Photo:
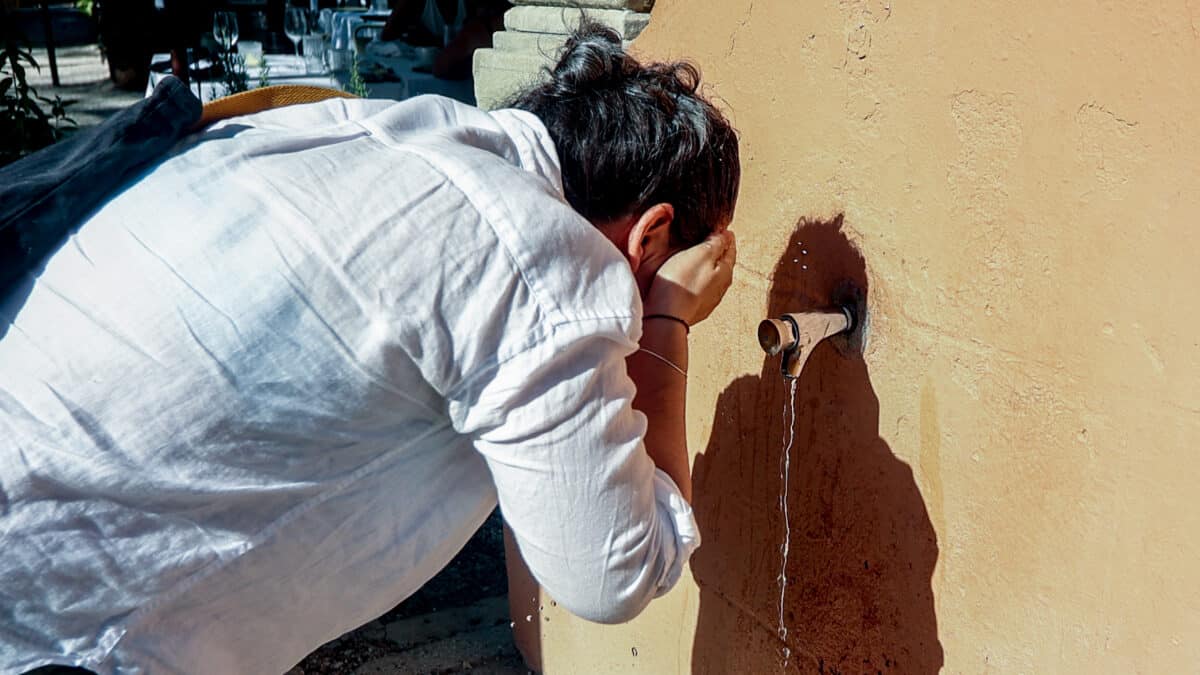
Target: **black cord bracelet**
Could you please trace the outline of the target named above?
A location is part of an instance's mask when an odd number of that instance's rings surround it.
[[[665,319],[677,322],[685,328],[685,334],[690,334],[690,325],[684,320],[676,316],[665,314],[651,314],[643,316],[643,320],[652,319]]]

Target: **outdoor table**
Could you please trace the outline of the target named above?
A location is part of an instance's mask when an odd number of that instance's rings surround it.
[[[366,82],[369,97],[397,100],[424,94],[438,94],[474,105],[473,83],[469,80],[453,81],[436,78],[430,73],[413,71],[416,61],[402,57],[375,60],[388,66],[401,77],[403,81]],[[307,74],[302,57],[289,54],[266,54],[263,58],[270,67],[269,78],[270,84],[306,85],[345,90],[349,79],[349,72]],[[226,88],[220,80],[216,80],[193,82],[189,84],[203,102],[226,95]],[[147,89],[147,96],[161,80],[168,76],[170,72],[160,72],[152,67]],[[247,67],[248,84],[251,89],[259,87],[260,67]],[[170,54],[156,54],[151,63],[169,62]]]

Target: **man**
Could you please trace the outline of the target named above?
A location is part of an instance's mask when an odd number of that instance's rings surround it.
[[[498,503],[534,576],[561,605],[589,620],[626,621],[675,583],[699,538],[692,515],[684,422],[688,327],[709,315],[730,283],[735,253],[730,223],[739,180],[736,136],[722,116],[696,92],[699,76],[687,64],[641,65],[625,54],[615,33],[589,24],[571,39],[548,81],[492,114],[434,96],[395,102],[341,99],[227,120],[202,131],[90,217],[0,311],[8,327],[0,341],[0,670],[19,672],[55,663],[103,672],[281,673],[318,645],[385,612],[436,574]]]

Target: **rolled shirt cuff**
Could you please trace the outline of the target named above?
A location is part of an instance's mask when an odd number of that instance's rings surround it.
[[[676,543],[674,559],[666,567],[655,597],[659,597],[670,591],[681,577],[684,566],[701,543],[701,536],[690,504],[685,500],[676,484],[671,477],[660,469],[656,468],[654,478],[655,501],[664,521],[672,526]]]

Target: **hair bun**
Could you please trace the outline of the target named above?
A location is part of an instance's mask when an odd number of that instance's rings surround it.
[[[615,30],[585,16],[582,20],[578,30],[567,40],[558,62],[550,72],[552,83],[560,94],[566,95],[579,93],[619,82],[637,70],[639,64],[625,52],[620,36]]]
[[[619,33],[585,17],[579,29],[568,39],[555,66],[544,68],[541,79],[510,99],[506,106],[533,113],[545,127],[559,159],[564,198],[579,214],[597,226],[643,212],[653,204],[672,204],[675,212],[670,227],[671,244],[685,248],[699,243],[732,219],[741,177],[736,133],[722,114],[698,90],[700,79],[698,68],[685,61],[641,63],[625,52]]]

